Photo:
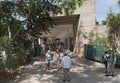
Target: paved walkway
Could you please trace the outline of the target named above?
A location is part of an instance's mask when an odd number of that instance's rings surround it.
[[[115,77],[110,77],[112,76],[107,77],[105,76],[104,71],[104,66],[102,64],[95,62],[87,60],[87,59],[76,56],[75,56],[73,57],[72,58],[71,78],[71,81],[67,82],[64,82],[67,83],[120,83],[120,70],[116,69],[116,70],[118,73],[119,74]],[[41,59],[36,59],[33,63],[27,66],[22,73],[18,76],[16,76],[16,79],[8,83],[64,83],[62,80],[62,71],[58,71],[55,69],[50,70],[48,71],[44,70],[43,65],[44,65],[44,61]]]

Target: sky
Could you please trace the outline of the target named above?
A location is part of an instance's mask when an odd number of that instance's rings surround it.
[[[115,13],[120,13],[120,7],[117,2],[119,1],[117,0],[95,0],[96,6],[96,11],[95,9],[96,13],[95,11],[96,15],[96,19],[100,24],[102,20],[104,20],[109,12],[110,9],[110,5],[112,7],[112,11]]]

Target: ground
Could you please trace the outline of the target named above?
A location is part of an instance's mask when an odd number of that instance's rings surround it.
[[[71,79],[72,80],[68,82],[64,82],[67,83],[120,83],[120,70],[116,68],[117,76],[113,77],[109,76],[110,77],[106,77],[104,71],[104,65],[100,63],[88,60],[82,57],[74,56],[70,58],[72,58],[72,60],[71,77],[70,75]],[[32,63],[24,68],[21,74],[16,76],[15,80],[12,80],[8,82],[11,83],[64,83],[62,80],[62,71],[59,71],[55,69],[47,70],[47,72],[44,68],[44,60],[42,58],[38,58],[38,56]]]

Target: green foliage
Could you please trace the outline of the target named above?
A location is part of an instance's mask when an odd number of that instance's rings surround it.
[[[106,47],[109,43],[108,38],[106,37],[97,37],[96,40],[99,44],[104,44]]]
[[[106,25],[106,21],[104,20],[102,20],[102,25]]]
[[[81,6],[82,5],[82,0],[66,0],[63,2],[63,4],[59,4],[59,7],[61,10],[63,9],[63,11],[65,12],[66,15],[71,15],[74,11],[76,9],[77,6]],[[58,3],[60,0],[58,0]],[[76,6],[76,5],[78,5]],[[63,8],[61,9],[61,8]]]
[[[0,56],[0,69],[3,68],[4,68],[3,59],[1,55]]]
[[[0,38],[0,43],[3,42],[3,43],[8,41],[8,36],[6,35],[2,36]]]
[[[120,41],[120,36],[119,38],[120,32],[120,14],[118,13],[119,14],[111,13],[107,15],[107,21],[106,19],[108,31],[108,35],[111,46],[115,47],[115,48],[119,47],[119,45],[118,41]],[[114,40],[114,41],[113,42],[113,40]]]
[[[120,62],[120,54],[117,54],[117,59],[119,60],[116,60]]]
[[[96,25],[100,25],[99,22],[96,22]]]
[[[117,54],[117,58],[116,67],[120,67],[120,54]]]
[[[89,39],[89,43],[92,44],[102,44],[106,46],[110,43],[107,42],[109,42],[107,37],[100,37],[98,33],[97,34],[95,30],[96,29],[92,30],[87,34],[85,34],[82,36],[86,39]]]
[[[8,36],[6,35],[2,36],[0,36],[0,51],[5,50],[7,46]]]
[[[5,66],[10,72],[14,72],[16,69],[17,71],[17,69],[20,65],[19,66],[18,58],[16,56],[12,55],[8,56],[6,61]]]
[[[120,0],[118,0],[118,4],[120,5]]]
[[[21,65],[25,64],[31,60],[32,60],[33,55],[34,53],[31,45],[34,40],[31,39],[37,37],[35,38],[41,37],[42,34],[50,32],[50,29],[54,27],[55,24],[53,20],[50,15],[51,13],[55,14],[62,13],[62,10],[64,10],[67,15],[72,14],[75,9],[76,9],[76,5],[80,6],[82,4],[82,0],[67,0],[61,4],[57,4],[57,5],[51,3],[50,0],[20,0],[15,1],[9,0],[4,0],[6,1],[1,1],[0,6],[0,51],[4,50],[7,52],[8,56],[5,68],[6,68],[11,71],[14,70]],[[61,0],[56,0],[58,2],[61,2]],[[53,3],[55,0],[51,0]]]

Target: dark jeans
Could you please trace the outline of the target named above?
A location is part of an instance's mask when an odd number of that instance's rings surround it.
[[[63,68],[63,80],[67,81],[70,80],[70,74],[69,76],[70,72],[70,68]]]
[[[107,67],[108,63],[107,61],[103,61],[103,62],[105,66],[106,71],[107,71]]]

